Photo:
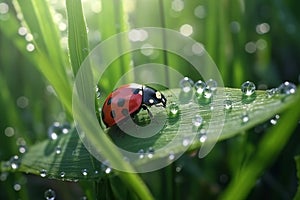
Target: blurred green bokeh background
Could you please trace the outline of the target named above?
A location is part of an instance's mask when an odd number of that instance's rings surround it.
[[[82,0],[88,31],[88,36],[90,49],[111,36],[120,32],[142,27],[160,27],[172,29],[192,38],[202,44],[215,62],[221,72],[225,86],[232,87],[238,87],[246,80],[254,81],[259,89],[265,89],[277,86],[286,80],[299,84],[300,64],[300,24],[299,1],[267,0],[260,1],[226,0],[104,0]],[[47,70],[60,70],[55,66],[40,66],[44,62],[33,58],[32,51],[36,51],[35,42],[45,40],[45,46],[50,35],[39,35],[27,32],[26,25],[19,22],[20,16],[19,8],[14,7],[17,2],[6,0],[0,0],[0,109],[1,113],[0,118],[0,161],[9,160],[12,155],[20,154],[20,146],[29,146],[40,141],[47,139],[47,129],[54,121],[65,122],[71,120],[60,101],[47,77]],[[255,142],[259,139],[259,135],[255,134],[245,138],[236,138],[223,142],[203,161],[196,160],[187,156],[178,161],[176,169],[180,171],[171,182],[176,190],[174,194],[179,199],[185,196],[189,199],[204,198],[208,199],[217,197],[229,182],[231,169],[242,167],[232,166],[241,159],[235,156],[235,145],[241,143],[246,144],[242,160],[247,158],[255,147]],[[298,127],[290,142],[274,165],[266,171],[249,197],[249,199],[265,198],[280,199],[290,199],[296,191],[297,181],[293,157],[300,153]],[[42,199],[46,189],[54,188],[57,193],[58,199],[80,199],[84,194],[84,189],[79,184],[45,180],[34,176],[18,174],[2,174],[0,176],[1,199]],[[67,85],[72,79],[72,71],[68,56],[67,23],[65,1],[49,0],[48,2],[56,26],[48,29],[58,30],[61,49],[51,49],[60,53],[61,62],[53,62],[50,53],[48,63],[55,65],[60,64],[64,70],[62,77]],[[103,91],[109,92],[118,79],[128,68],[150,62],[157,63],[165,63],[163,52],[158,51],[153,53],[135,52],[125,58],[121,58],[112,64],[118,66],[108,70],[100,85]],[[157,198],[163,189],[157,187],[168,184],[168,174],[163,171],[142,175]],[[199,79],[191,71],[186,62],[168,54],[168,64],[195,80]],[[27,20],[27,26],[33,27],[36,19]],[[166,182],[156,185],[151,184],[161,180],[161,176],[165,177]],[[42,51],[48,48],[41,45],[38,50]],[[261,132],[256,127],[249,132]],[[46,27],[49,22],[44,21]],[[44,55],[48,56],[46,50]],[[178,169],[183,166],[183,170]]]

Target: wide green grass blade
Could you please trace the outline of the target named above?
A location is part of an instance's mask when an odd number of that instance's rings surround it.
[[[33,146],[23,158],[21,164],[20,171],[28,172],[38,174],[41,169],[47,169],[49,177],[54,178],[61,179],[60,174],[63,170],[66,174],[64,179],[77,180],[75,179],[97,178],[103,176],[103,173],[93,173],[96,171],[102,171],[99,169],[100,163],[91,157],[79,139],[74,129],[70,134],[61,136],[57,140],[53,141],[48,140]],[[298,111],[293,107],[299,98],[299,94],[290,96],[277,96],[270,98],[266,97],[265,91],[256,91],[256,99],[252,102],[245,103],[242,98],[241,91],[238,89],[226,88],[225,91],[233,102],[233,109],[225,115],[225,124],[219,140],[227,139],[256,125],[261,123],[279,113],[288,107],[292,107],[293,112],[289,110],[285,116],[280,119],[279,125],[271,129],[272,139],[265,138],[260,145],[260,149],[265,148],[261,145],[269,146],[272,151],[274,143],[281,139],[284,141],[288,138],[288,131],[293,129],[292,125],[286,131],[282,131],[282,126],[286,121],[289,114],[293,122]],[[176,127],[179,123],[186,124],[190,124],[194,115],[189,116],[185,118],[178,117],[178,120],[171,119],[160,133],[146,139],[138,139],[122,133],[117,128],[112,128],[108,131],[111,136],[113,141],[119,146],[129,151],[136,152],[140,149],[146,149],[150,147],[157,149],[163,147],[171,141],[177,132]],[[154,160],[163,158],[167,159],[170,153],[181,153],[183,150],[182,140],[178,140],[171,146],[158,154],[155,153],[151,159],[144,159],[133,162],[136,166],[142,166],[148,162],[153,162]],[[199,109],[199,114],[203,116],[204,120],[208,122],[211,111],[210,106],[204,105],[200,106],[192,100],[190,104],[179,104],[181,115],[185,113],[194,113],[195,109]],[[245,110],[246,105],[248,109],[249,122],[242,124],[241,117]],[[268,151],[264,154],[259,151],[257,155],[261,158],[262,156],[266,161],[268,156],[271,159],[274,152]],[[189,150],[198,149],[201,145],[201,141],[193,140]],[[187,137],[194,133],[190,127],[179,133]],[[219,121],[215,121],[211,127],[212,131],[219,128]],[[55,155],[55,146],[61,146],[61,154]],[[86,169],[90,172],[86,177],[81,174],[82,169]],[[180,93],[180,89],[173,89],[172,93],[176,95]],[[287,136],[283,137],[279,137],[278,132],[284,132]],[[159,115],[163,112],[154,110],[153,115]],[[281,141],[281,145],[277,145],[278,150],[285,143]],[[170,96],[170,101],[176,101],[175,97]],[[215,105],[223,107],[223,103]],[[125,174],[125,176],[134,176],[131,174]],[[164,91],[165,94],[171,91]],[[2,170],[9,170],[8,167]]]
[[[233,179],[224,193],[221,199],[245,199],[248,195],[265,168],[269,166],[271,163],[278,155],[280,153],[290,137],[297,125],[300,117],[300,110],[298,106],[300,99],[300,93],[298,93],[290,107],[280,118],[277,124],[268,131],[261,140],[256,151],[252,157],[242,170]]]

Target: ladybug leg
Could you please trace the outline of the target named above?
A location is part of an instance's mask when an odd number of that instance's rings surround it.
[[[151,118],[153,118],[153,115],[146,105],[142,105],[142,108],[145,110],[147,110],[148,114],[150,117]]]

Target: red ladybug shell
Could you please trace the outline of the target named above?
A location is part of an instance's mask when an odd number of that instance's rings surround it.
[[[139,111],[141,108],[143,98],[143,85],[137,84],[127,84],[129,85],[125,85],[118,88],[109,95],[106,99],[103,105],[102,112],[102,119],[106,126],[110,127],[114,125],[118,122],[124,119],[129,116],[129,115]]]
[[[133,83],[126,85],[122,86],[113,91],[106,99],[103,105],[102,110],[102,119],[106,126],[110,127],[131,115],[131,116],[139,112],[141,108],[146,109],[151,114],[147,107],[156,106],[161,106],[165,107],[167,101],[165,97],[158,91],[153,88],[146,86],[138,84]]]

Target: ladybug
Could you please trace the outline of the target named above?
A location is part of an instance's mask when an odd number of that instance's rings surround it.
[[[163,94],[151,87],[134,83],[124,85],[114,90],[106,99],[103,105],[102,110],[102,119],[104,123],[107,127],[111,127],[117,123],[129,117],[133,117],[142,109],[147,110],[149,115],[152,116],[148,108],[154,105],[157,106],[161,106],[165,108],[167,101]]]

